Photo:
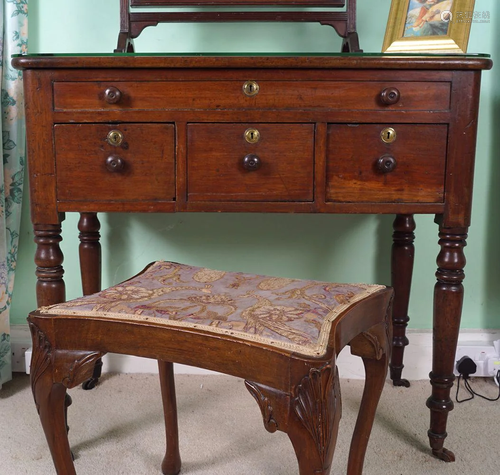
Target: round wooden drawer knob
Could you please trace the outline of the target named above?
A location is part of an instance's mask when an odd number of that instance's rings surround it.
[[[108,171],[113,172],[119,172],[123,170],[125,166],[125,162],[123,159],[116,155],[110,155],[106,160],[105,164]]]
[[[381,99],[384,104],[389,105],[393,105],[399,102],[401,96],[400,92],[397,88],[393,87],[389,87],[389,88],[384,89],[381,94]]]
[[[105,90],[104,95],[105,101],[110,104],[114,104],[118,103],[121,99],[122,95],[121,91],[118,88],[111,86]]]
[[[389,155],[384,155],[378,159],[376,165],[378,170],[382,172],[383,173],[388,173],[393,172],[397,165],[397,162],[395,158]]]
[[[262,163],[260,159],[257,155],[253,154],[249,154],[244,157],[243,162],[243,167],[248,171],[255,171],[261,168]]]

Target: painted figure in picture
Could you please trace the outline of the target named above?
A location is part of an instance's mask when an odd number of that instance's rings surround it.
[[[450,16],[445,13],[451,11],[453,4],[453,0],[410,0],[409,4],[407,17],[405,27],[404,37],[420,36],[440,36],[447,35],[449,26]]]

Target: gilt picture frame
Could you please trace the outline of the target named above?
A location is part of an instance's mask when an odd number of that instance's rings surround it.
[[[475,0],[392,0],[391,8],[384,41],[382,51],[386,53],[466,53],[469,39],[471,25],[474,19],[474,12]]]

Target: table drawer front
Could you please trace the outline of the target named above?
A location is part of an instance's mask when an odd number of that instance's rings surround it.
[[[188,109],[192,110],[259,109],[315,109],[326,110],[330,109],[347,110],[406,110],[435,111],[450,110],[450,83],[445,82],[319,81],[242,81],[206,80],[208,81],[110,82],[55,82],[54,87],[54,106],[56,110],[173,110]]]
[[[174,126],[169,124],[60,124],[54,126],[57,174],[57,197],[59,201],[120,201],[175,200],[175,169]]]
[[[314,126],[310,124],[188,124],[188,201],[313,201]]]
[[[425,203],[440,203],[444,201],[444,191],[447,137],[447,125],[375,124],[363,124],[357,125],[331,124],[328,128],[327,153],[327,177],[326,200],[337,202],[375,202],[398,203],[406,202]],[[385,143],[382,139],[382,132],[386,140],[391,133],[389,127],[395,131],[395,140],[391,143]]]

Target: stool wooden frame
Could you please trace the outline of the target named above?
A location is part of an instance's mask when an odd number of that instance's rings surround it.
[[[298,460],[300,475],[327,475],[330,471],[341,414],[341,400],[336,361],[338,353],[349,343],[352,353],[362,358],[366,369],[365,387],[351,444],[347,475],[360,475],[377,406],[387,373],[392,337],[391,315],[392,289],[383,288],[350,306],[333,321],[326,353],[322,357],[315,358],[259,343],[197,329],[140,321],[121,321],[108,318],[47,314],[36,311],[30,314],[29,321],[34,344],[31,372],[32,389],[42,424],[58,474],[71,475],[76,473],[68,440],[66,410],[71,402],[66,392],[93,376],[95,362],[108,352],[158,359],[166,429],[166,453],[162,465],[163,475],[179,474],[180,466],[176,401],[172,362],[187,364],[244,378],[247,388],[260,406],[265,426],[269,432],[282,431],[288,434]]]

